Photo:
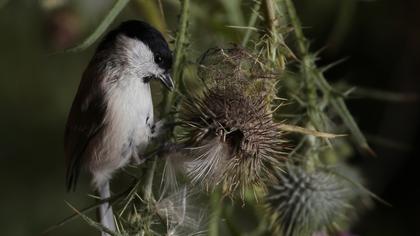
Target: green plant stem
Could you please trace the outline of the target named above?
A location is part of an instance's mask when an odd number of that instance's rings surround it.
[[[248,28],[245,33],[245,35],[241,44],[242,47],[246,47],[247,44],[250,38],[252,33],[252,29],[250,28],[254,27],[256,23],[258,18],[259,12],[261,5],[261,1],[259,1],[257,0],[252,10],[252,13],[248,23]]]
[[[218,236],[219,234],[219,224],[222,212],[222,202],[221,193],[220,189],[218,189],[211,193],[210,202],[211,209],[209,222],[208,231],[208,235],[211,236]]]
[[[290,22],[293,26],[297,44],[298,56],[301,58],[300,71],[304,81],[304,86],[306,98],[307,108],[306,112],[309,119],[309,123],[308,126],[313,126],[318,131],[325,132],[325,127],[321,116],[322,112],[319,108],[317,90],[314,73],[312,72],[317,69],[313,59],[308,52],[308,44],[300,26],[300,22],[297,16],[295,9],[291,0],[283,0]],[[312,171],[320,160],[317,150],[320,145],[320,141],[314,137],[309,137],[308,140],[310,148],[306,156],[305,168],[309,171]]]
[[[325,131],[321,116],[320,115],[322,111],[319,109],[317,92],[317,88],[315,82],[315,78],[312,72],[314,64],[311,58],[307,55],[303,55],[301,66],[301,72],[304,78],[305,89],[305,93],[307,97],[307,113],[310,120],[310,124],[317,130],[323,132]]]
[[[177,34],[175,44],[175,50],[174,55],[175,53],[173,68],[173,77],[175,84],[176,90],[182,89],[183,85],[182,76],[183,72],[183,68],[182,66],[184,61],[185,51],[185,47],[187,39],[187,30],[189,14],[189,8],[190,0],[181,0],[181,7],[180,20]],[[170,111],[172,107],[175,93],[171,92],[165,94],[163,101],[163,116],[167,115]]]
[[[297,45],[298,51],[302,57],[303,54],[304,55],[308,54],[308,44],[306,39],[304,36],[300,22],[297,16],[297,14],[294,5],[291,0],[281,0],[285,6],[285,8],[288,14],[291,25],[292,23],[294,33],[296,38]]]
[[[271,36],[274,36],[276,34],[277,30],[278,22],[278,18],[277,18],[275,13],[274,4],[272,0],[264,0],[265,19],[266,21],[267,30]]]
[[[320,70],[316,67],[314,59],[311,58],[307,41],[303,33],[301,25],[296,13],[294,5],[291,0],[281,0],[284,5],[289,17],[290,23],[292,24],[297,42],[298,53],[303,62],[305,72],[310,75],[308,79],[312,80],[306,87],[311,91],[312,95],[309,95],[309,106],[313,106],[317,107],[317,100],[315,100],[313,95],[316,94],[316,87],[314,94],[313,90],[315,84],[323,93],[323,94],[329,98],[329,102],[343,121],[350,131],[354,139],[361,148],[367,151],[374,156],[374,153],[369,146],[366,139],[352,116],[347,107],[343,99],[335,94],[332,88],[329,84]],[[313,124],[319,122],[318,118],[312,113],[314,111],[308,111],[308,115],[313,117],[311,120]]]
[[[151,166],[149,166],[146,170],[146,175],[145,173],[146,180],[144,190],[144,194],[143,199],[148,203],[150,203],[153,199],[153,194],[152,190],[155,168],[156,170],[156,164],[157,160],[156,158],[152,160]]]
[[[117,0],[109,12],[97,27],[92,34],[86,38],[83,42],[76,46],[72,48],[65,50],[65,52],[76,52],[81,51],[87,48],[93,44],[106,30],[108,27],[129,2],[131,0]]]
[[[307,96],[308,108],[308,114],[311,123],[314,127],[320,131],[321,121],[319,115],[319,110],[317,104],[317,100],[316,87],[312,71],[313,71],[315,66],[313,61],[310,57],[308,50],[308,45],[305,37],[301,28],[301,25],[297,16],[295,9],[291,0],[283,0],[286,6],[290,21],[294,29],[294,33],[296,38],[298,51],[298,56],[302,59],[301,66],[301,72],[304,78],[305,82],[305,87]]]
[[[231,0],[225,1],[227,0],[220,0],[220,4],[224,7],[226,14],[227,17],[230,24],[239,25],[243,25],[245,21],[243,15],[241,7],[242,0]]]
[[[297,17],[296,12],[291,1],[292,0],[284,0],[291,24],[293,25],[294,29],[295,36],[297,40],[298,55],[301,59],[301,68],[300,68],[304,81],[305,90],[307,106],[307,113],[309,120],[309,126],[313,126],[316,130],[321,131],[326,131],[322,121],[321,112],[322,112],[319,108],[318,102],[317,89],[315,82],[315,78],[312,72],[315,68],[314,61],[311,57],[308,52],[308,46],[305,38],[301,29],[299,20]],[[309,140],[311,147],[310,151],[307,158],[307,165],[306,165],[308,169],[313,169],[319,159],[317,153],[312,150],[316,149],[320,144],[317,138],[310,137]]]
[[[279,25],[279,17],[276,13],[276,6],[273,0],[264,0],[264,10],[266,26],[266,30],[269,36],[268,55],[269,59],[275,64],[279,66],[282,71],[285,67],[285,56],[281,53],[279,54],[278,52],[281,45],[284,45],[284,40],[282,34],[279,33],[277,29]]]
[[[232,217],[234,217],[232,213],[233,208],[229,208],[229,213],[227,212],[228,208],[222,208],[221,211],[226,223],[226,225],[229,230],[231,236],[241,236],[241,232],[236,226],[232,219]]]

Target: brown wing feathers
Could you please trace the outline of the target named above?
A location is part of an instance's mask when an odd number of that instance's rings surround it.
[[[102,130],[105,125],[103,122],[105,114],[106,106],[101,86],[103,79],[103,75],[99,75],[98,69],[91,65],[98,64],[96,63],[90,63],[83,76],[69,114],[65,132],[65,150],[67,166],[66,181],[67,190],[74,190],[76,186],[79,174],[84,161],[84,154],[91,140]]]

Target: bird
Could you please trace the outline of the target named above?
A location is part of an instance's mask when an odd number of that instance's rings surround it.
[[[146,22],[138,20],[127,20],[106,34],[98,45],[94,54],[83,74],[68,116],[64,134],[64,148],[67,168],[66,177],[67,191],[74,191],[81,171],[89,172],[92,179],[91,184],[103,202],[99,207],[100,224],[115,232],[115,225],[111,205],[105,200],[111,197],[110,182],[114,173],[131,162],[140,163],[145,160],[141,153],[155,136],[159,134],[159,122],[154,122],[152,97],[150,83],[153,80],[161,81],[164,86],[170,90],[174,90],[174,83],[170,75],[172,64],[172,53],[162,33]],[[102,235],[109,235],[103,232]]]

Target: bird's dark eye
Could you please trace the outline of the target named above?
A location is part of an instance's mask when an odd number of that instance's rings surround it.
[[[159,64],[160,63],[164,60],[163,59],[160,55],[156,55],[155,58],[155,62]]]

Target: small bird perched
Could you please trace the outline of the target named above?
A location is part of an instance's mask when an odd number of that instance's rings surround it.
[[[105,36],[97,48],[95,53],[83,75],[68,117],[65,133],[65,150],[67,169],[66,182],[68,190],[75,189],[79,173],[83,168],[92,174],[92,185],[99,193],[102,200],[110,197],[110,190],[109,183],[113,173],[133,161],[139,163],[143,160],[140,155],[151,139],[157,135],[159,126],[153,122],[153,108],[151,92],[149,82],[154,79],[160,80],[168,89],[172,90],[174,85],[169,73],[172,65],[172,54],[166,41],[160,32],[148,24],[141,21],[132,20],[124,22]],[[115,230],[112,209],[108,203],[102,203],[99,210],[101,223],[111,230]]]

